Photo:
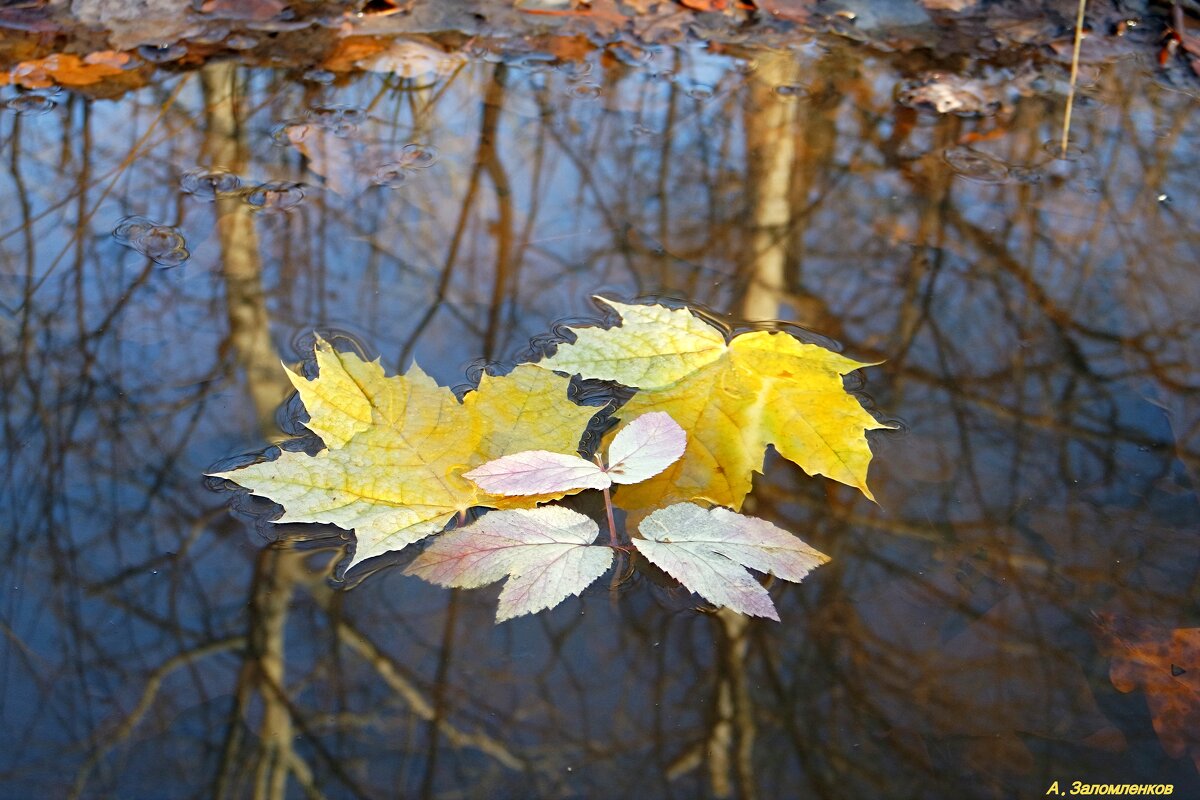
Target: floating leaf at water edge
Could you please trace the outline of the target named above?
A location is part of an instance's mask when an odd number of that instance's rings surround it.
[[[577,456],[540,450],[522,451],[490,461],[463,475],[485,490],[494,494],[512,496],[571,492],[585,489],[606,489],[614,483],[637,483],[661,472],[683,454],[686,443],[686,434],[666,413],[654,412],[632,421],[613,440],[609,450],[610,465],[602,466]]]
[[[644,538],[633,540],[634,546],[651,562],[697,594],[716,605],[728,607],[745,614],[779,620],[778,615],[767,591],[743,566],[773,575],[784,580],[798,582],[814,568],[828,561],[828,557],[809,546],[795,536],[762,519],[744,516],[722,508],[704,509],[691,503],[681,503],[653,512],[641,522],[638,529]]]
[[[587,327],[570,329],[577,337],[574,343],[558,345],[556,354],[539,362],[539,366],[588,378],[598,378],[641,389],[662,388],[722,357],[727,346],[721,332],[697,318],[687,309],[672,309],[659,305],[631,305],[596,297],[619,313],[622,321],[620,328],[606,329]]]
[[[553,607],[568,597],[578,594],[610,568],[614,551],[609,547],[592,545],[600,532],[596,522],[581,514],[555,505],[541,508],[490,512],[474,523],[439,537],[406,569],[406,573],[447,587],[476,588],[508,577],[499,599],[496,622]]]
[[[218,474],[284,506],[285,514],[277,521],[331,523],[357,534],[352,566],[370,557],[401,548],[443,528],[452,516],[473,506],[506,507],[528,506],[552,497],[510,498],[489,495],[461,476],[463,471],[491,459],[531,447],[568,451],[574,449],[595,409],[576,406],[567,399],[567,379],[546,380],[546,372],[526,365],[503,377],[483,376],[478,389],[468,393],[461,404],[450,390],[438,385],[415,365],[403,376],[386,377],[379,362],[365,362],[354,354],[336,352],[325,340],[317,339],[316,352],[319,375],[312,380],[291,376],[312,419],[305,424],[321,437],[328,448],[311,457],[302,452],[284,451],[277,459]]]
[[[843,376],[866,365],[815,345],[803,343],[786,333],[752,332],[736,336],[727,345],[720,333],[685,310],[608,302],[626,319],[620,327],[575,329],[577,342],[559,345],[556,355],[539,362],[538,366],[621,383],[640,390],[617,413],[627,420],[652,412],[666,412],[688,433],[684,457],[647,481],[620,491],[621,506],[629,510],[652,510],[674,502],[698,499],[737,509],[750,491],[752,472],[761,472],[768,444],[812,475],[821,475],[858,488],[870,499],[866,478],[871,455],[865,431],[890,427],[874,419],[844,387]]]

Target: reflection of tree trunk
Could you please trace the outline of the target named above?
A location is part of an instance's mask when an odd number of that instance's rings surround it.
[[[740,295],[733,311],[742,319],[767,320],[779,318],[781,305],[789,296],[786,273],[794,214],[793,204],[796,163],[796,104],[783,101],[774,93],[777,86],[796,83],[796,63],[786,51],[760,54],[759,66],[749,84],[745,122],[747,146],[746,180],[749,199],[749,257],[739,268]],[[706,762],[713,795],[723,798],[733,795],[735,784],[740,798],[751,799],[757,795],[753,769],[753,749],[756,731],[746,672],[748,618],[722,608],[714,616],[718,626],[715,645],[718,650],[720,667],[714,692],[714,717],[705,742],[679,759],[671,772],[677,776]]]
[[[720,627],[720,633],[717,639],[721,659],[716,694],[716,720],[710,735],[707,748],[710,778],[715,796],[728,797],[733,793],[729,780],[731,771],[736,780],[739,797],[743,800],[752,800],[758,795],[753,768],[753,748],[756,735],[752,702],[746,673],[747,635],[750,622],[746,616],[722,607],[715,614]]]
[[[762,55],[758,68],[749,82],[745,124],[747,148],[747,189],[750,200],[749,262],[745,264],[744,283],[739,304],[744,318],[766,320],[778,317],[780,302],[785,293],[785,270],[792,210],[790,201],[791,180],[796,153],[793,132],[796,119],[795,103],[783,102],[775,93],[775,87],[795,82],[796,64],[787,51],[772,51]]]
[[[282,800],[286,797],[289,776],[294,775],[303,787],[312,787],[312,771],[294,750],[292,713],[285,695],[285,632],[289,607],[297,585],[312,580],[303,562],[304,553],[280,543],[266,548],[260,553],[253,580],[246,656],[239,676],[234,710],[231,716],[215,796],[219,798],[241,795],[237,787],[243,726],[256,694],[263,704],[258,740],[253,760],[253,800]]]
[[[261,278],[262,267],[252,210],[238,196],[218,196],[215,201],[230,331],[228,342],[245,372],[247,385],[256,413],[260,430],[266,438],[276,440],[282,437],[275,423],[275,412],[292,389],[281,372],[279,356],[270,338],[269,320]],[[222,167],[239,174],[245,167],[244,129],[236,94],[236,66],[230,62],[208,64],[201,72],[205,109],[205,148],[212,167]]]
[[[753,53],[759,67],[747,81],[747,100],[744,112],[746,139],[746,177],[749,234],[747,260],[739,265],[739,287],[735,304],[742,319],[767,320],[781,317],[783,304],[798,323],[837,336],[840,327],[823,300],[804,290],[799,267],[802,262],[807,214],[822,200],[811,196],[814,186],[829,186],[837,182],[829,174],[837,139],[835,118],[843,93],[836,87],[813,84],[810,100],[781,97],[776,90],[781,86],[795,86],[801,77],[796,63],[787,52]],[[840,67],[813,71],[816,75],[840,73]]]
[[[247,661],[255,670],[257,679],[272,687],[260,692],[263,703],[262,719],[260,727],[260,753],[256,767],[253,796],[255,800],[283,800],[286,794],[288,775],[296,758],[292,748],[292,724],[290,712],[274,687],[286,690],[284,637],[288,610],[298,572],[303,572],[301,553],[270,547],[263,551],[252,601],[252,622],[249,639],[251,660]]]

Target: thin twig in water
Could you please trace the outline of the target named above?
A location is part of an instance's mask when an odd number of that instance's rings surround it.
[[[1062,156],[1066,156],[1068,149],[1069,135],[1073,105],[1076,87],[1086,5],[1086,0],[1079,0],[1075,29],[1068,94],[1064,116],[1064,121],[1060,146]]]

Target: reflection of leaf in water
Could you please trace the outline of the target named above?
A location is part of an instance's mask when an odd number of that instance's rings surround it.
[[[1111,614],[1099,615],[1101,634],[1111,654],[1110,678],[1115,688],[1124,693],[1142,689],[1151,713],[1154,729],[1165,751],[1175,759],[1189,754],[1200,771],[1200,743],[1196,740],[1197,724],[1200,719],[1200,628],[1170,628],[1140,621],[1119,619]]]
[[[669,309],[659,305],[630,305],[604,300],[623,317],[620,328],[573,328],[575,343],[559,345],[556,354],[539,362],[540,367],[636,386],[640,391],[618,412],[626,420],[654,411],[666,411],[689,434],[685,456],[659,476],[621,491],[621,505],[629,510],[659,508],[674,502],[700,499],[737,509],[750,490],[752,471],[761,472],[766,447],[773,444],[780,454],[814,475],[820,474],[857,488],[871,498],[866,479],[871,454],[864,431],[890,427],[875,420],[844,387],[843,376],[865,365],[820,347],[801,342],[786,333],[750,332],[735,337],[727,345],[721,333],[683,309]]]
[[[276,459],[219,475],[283,505],[286,513],[278,521],[331,523],[356,532],[357,544],[352,564],[407,545],[441,529],[455,513],[477,506],[504,508],[530,506],[547,497],[506,498],[487,495],[460,473],[485,461],[531,447],[562,451],[574,450],[594,409],[576,406],[566,399],[567,380],[525,365],[502,377],[483,376],[478,389],[467,394],[462,403],[414,365],[405,376],[386,377],[378,361],[364,362],[353,354],[336,352],[328,342],[316,340],[317,378],[310,380],[288,373],[311,417],[307,425],[328,447],[311,458],[303,452],[285,451]]]
[[[466,62],[466,57],[461,53],[444,51],[431,42],[422,41],[417,39],[398,39],[393,40],[387,49],[359,59],[354,62],[356,66],[373,72],[394,74],[402,78],[416,79],[449,75]]]

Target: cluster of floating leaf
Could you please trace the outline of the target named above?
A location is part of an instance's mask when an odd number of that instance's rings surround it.
[[[501,377],[482,376],[479,387],[459,400],[413,365],[406,375],[386,377],[377,361],[369,363],[316,339],[317,378],[288,374],[311,418],[306,424],[327,446],[314,456],[285,449],[276,459],[218,474],[284,506],[281,522],[328,522],[356,533],[351,566],[441,532],[457,516],[460,526],[443,534],[410,564],[406,572],[442,585],[471,588],[508,578],[500,597],[497,621],[550,608],[582,591],[610,568],[617,552],[634,551],[709,602],[750,615],[779,619],[768,592],[748,569],[796,582],[828,558],[770,522],[738,514],[768,445],[809,472],[856,487],[870,498],[865,478],[871,454],[864,432],[882,427],[845,388],[841,377],[864,365],[784,333],[748,332],[731,339],[684,308],[604,302],[620,315],[621,326],[571,328],[575,342],[559,344],[555,354]],[[609,381],[637,391],[616,413],[622,422],[607,439],[607,457],[590,461],[573,453],[596,410],[568,401],[569,376]],[[608,544],[596,544],[601,527],[587,516],[548,502],[586,490],[603,491],[609,531]],[[638,531],[623,545],[614,522],[613,504],[625,510]],[[470,509],[496,509],[463,527]]]

